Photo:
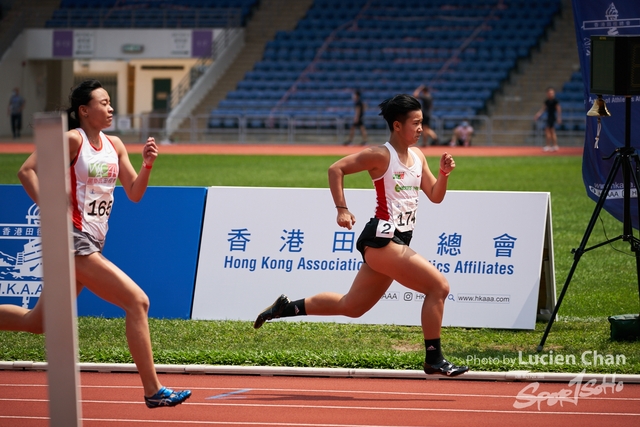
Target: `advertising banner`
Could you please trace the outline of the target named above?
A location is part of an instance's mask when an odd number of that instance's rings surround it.
[[[206,192],[205,187],[149,187],[139,203],[130,202],[122,187],[118,185],[114,194],[115,202],[109,221],[109,229],[103,253],[107,258],[126,273],[143,289],[150,299],[149,317],[157,318],[190,318]],[[124,310],[99,298],[85,288],[78,297],[78,315],[112,317],[124,316]]]
[[[355,244],[361,229],[373,214],[375,198],[374,190],[345,190],[348,206],[358,220],[353,230],[337,227],[336,212],[328,189],[213,187],[208,190],[192,315],[193,319],[215,319],[254,320],[256,315],[283,293],[295,300],[326,291],[346,293],[363,262]],[[550,198],[549,193],[449,191],[441,205],[432,204],[422,193],[412,247],[437,267],[448,279],[452,290],[445,305],[444,326],[534,329],[537,312],[545,239],[549,242],[552,236]],[[421,304],[424,295],[409,290],[394,282],[376,306],[362,317],[355,319],[338,316],[319,317],[311,316],[294,318],[295,320],[384,324],[419,325]],[[553,269],[553,252],[551,243],[550,264]],[[555,300],[547,302],[553,307]]]
[[[206,191],[205,187],[149,187],[143,199],[138,203],[130,202],[121,186],[115,188],[115,200],[109,223],[110,227],[103,252],[106,257],[131,277],[148,295],[151,303],[149,316],[159,318],[190,318]],[[0,198],[3,202],[0,212],[0,304],[12,304],[30,308],[34,307],[43,290],[41,241],[39,207],[31,200],[20,185],[0,185]],[[88,316],[119,317],[125,315],[123,310],[101,299],[86,289],[78,297],[78,315]]]
[[[591,69],[591,36],[613,36],[640,35],[640,2],[633,0],[606,1],[598,0],[572,0],[579,57],[584,86],[585,113],[590,110],[598,94],[590,93]],[[602,126],[597,147],[595,141],[597,134],[597,117],[586,117],[587,123],[583,159],[583,179],[588,196],[595,201],[599,199],[603,188],[611,170],[614,159],[612,155],[616,149],[625,145],[625,126],[626,114],[625,109],[626,97],[602,94],[611,117],[601,117]],[[617,174],[603,208],[620,221],[624,221],[623,206],[623,192],[624,184],[621,168]],[[640,96],[631,96],[631,146],[637,149],[640,145],[640,121],[632,119],[640,116]],[[638,228],[637,190],[631,181],[630,185],[631,189],[630,218],[634,228]],[[606,60],[606,58],[596,58],[596,60]]]
[[[42,293],[43,275],[40,221],[39,208],[29,197],[20,185],[2,185],[0,189],[0,197],[2,204],[0,211],[0,304],[12,304],[27,308],[33,308]]]

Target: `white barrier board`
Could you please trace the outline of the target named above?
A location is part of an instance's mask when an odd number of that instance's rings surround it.
[[[344,190],[348,206],[358,220],[352,231],[337,227],[335,209],[329,189],[212,187],[208,191],[192,313],[192,319],[228,320],[255,320],[256,315],[283,293],[295,300],[326,291],[346,293],[363,260],[354,246],[362,228],[374,213],[375,195],[373,190]],[[422,193],[411,247],[439,268],[449,281],[451,289],[445,307],[443,326],[535,329],[545,233],[551,235],[550,193],[449,191],[441,205],[432,204]],[[419,325],[422,296],[394,282],[384,297],[368,313],[357,319],[338,316],[308,316],[292,318],[296,320],[350,323]]]

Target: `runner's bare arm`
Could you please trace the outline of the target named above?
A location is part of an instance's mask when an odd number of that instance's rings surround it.
[[[34,151],[25,161],[20,168],[17,175],[25,191],[34,202],[38,204],[39,194],[39,183],[37,175],[37,155]]]
[[[119,137],[109,136],[117,150],[119,161],[119,179],[129,199],[134,202],[139,202],[142,198],[148,185],[151,168],[158,154],[157,146],[154,139],[150,137],[144,145],[142,154],[143,158],[143,162],[147,167],[141,166],[139,174],[136,172],[129,159],[126,148]]]
[[[17,175],[25,191],[34,202],[38,204],[39,196],[39,182],[37,174],[37,153],[34,151],[25,161],[19,170]],[[70,162],[73,163],[77,154],[79,148],[82,141],[82,138],[78,132],[73,130],[66,132],[68,139],[68,147],[70,155]]]
[[[339,226],[349,229],[355,224],[356,220],[355,216],[348,210],[348,206],[344,194],[344,176],[347,175],[364,171],[368,171],[371,176],[382,175],[387,168],[389,155],[387,149],[382,147],[370,147],[360,152],[349,155],[339,160],[329,167],[328,174],[330,190],[337,210],[337,222]]]
[[[442,155],[439,162],[439,170],[437,178],[433,175],[428,167],[426,160],[423,163],[423,174],[421,182],[421,188],[432,203],[440,203],[444,198],[446,193],[448,181],[448,176],[455,167],[455,162],[453,158],[450,154],[445,152]]]

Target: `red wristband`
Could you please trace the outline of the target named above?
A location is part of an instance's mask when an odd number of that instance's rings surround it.
[[[449,173],[444,172],[441,168],[440,170],[440,174],[445,175],[443,176],[447,177],[450,175],[450,171]]]
[[[152,169],[153,166],[151,165],[149,165],[144,162],[143,162],[142,166],[144,167],[142,168],[148,169]]]

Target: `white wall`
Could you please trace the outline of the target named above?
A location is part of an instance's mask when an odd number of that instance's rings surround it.
[[[11,131],[10,120],[7,112],[8,102],[14,87],[19,87],[21,95],[26,101],[23,117],[23,134],[27,135],[32,134],[29,125],[34,112],[42,111],[45,105],[47,84],[46,63],[42,61],[27,61],[26,54],[26,39],[22,33],[17,38],[12,45],[5,53],[0,61],[0,101],[2,105],[2,110],[0,122],[0,137],[11,138]]]
[[[139,114],[151,111],[153,102],[153,79],[164,78],[170,78],[174,89],[182,78],[188,74],[190,69],[197,60],[192,58],[185,59],[133,59],[128,61],[122,60],[74,60],[74,74],[79,75],[85,74],[108,73],[116,74],[118,82],[118,105],[114,107],[119,115],[127,112],[127,84],[128,66],[135,66],[134,93],[134,110],[130,114]],[[144,70],[142,66],[163,67],[181,66],[182,70],[160,69]]]
[[[0,59],[0,100],[3,104],[4,111],[0,116],[0,140],[11,139],[10,121],[6,112],[12,89],[17,86],[26,102],[23,118],[23,135],[28,136],[32,134],[29,124],[34,113],[45,111],[48,90],[53,93],[59,88],[60,103],[55,108],[66,108],[69,91],[72,86],[74,74],[93,73],[112,73],[118,76],[118,104],[115,110],[125,113],[127,104],[127,65],[135,66],[134,95],[134,115],[151,111],[153,94],[152,83],[154,78],[170,78],[174,89],[198,59],[191,56],[192,29],[137,30],[131,29],[103,29],[73,30],[74,50],[75,55],[67,57],[53,57],[53,29],[27,29],[17,37],[13,44]],[[47,72],[51,61],[63,61],[61,76],[52,76]],[[138,53],[125,53],[122,46],[131,44],[142,45],[143,49]],[[182,70],[162,69],[143,70],[142,66],[181,66]],[[221,29],[212,29],[212,39],[223,33]],[[81,50],[76,49],[78,43],[84,44]]]
[[[135,88],[134,109],[137,114],[144,112],[149,112],[152,110],[153,98],[153,79],[170,78],[173,90],[179,84],[183,77],[187,75],[197,59],[186,59],[184,60],[141,60],[131,61],[131,65],[135,66]],[[182,65],[185,67],[181,70],[143,70],[142,66],[149,65],[155,66],[160,65]]]
[[[61,56],[55,56],[53,47],[55,34],[64,31],[73,31],[73,45],[71,58],[76,59],[83,58],[92,59],[125,60],[145,58],[192,58],[192,33],[196,30],[186,29],[87,29],[65,30],[43,29],[26,29],[25,33],[27,38],[26,53],[27,59],[55,59]],[[122,50],[125,45],[136,45],[142,47],[142,51],[133,53]],[[211,30],[213,39],[222,33],[222,29],[201,29],[197,31]]]

